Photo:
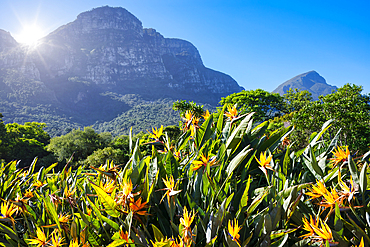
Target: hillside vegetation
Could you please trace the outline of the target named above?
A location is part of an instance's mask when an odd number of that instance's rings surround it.
[[[39,168],[35,159],[27,168],[20,169],[16,161],[3,162],[0,169],[0,195],[1,199],[0,235],[5,246],[129,246],[355,246],[369,246],[370,225],[369,218],[370,203],[369,188],[369,136],[366,131],[370,128],[368,97],[361,94],[361,87],[347,84],[336,92],[312,102],[308,92],[291,91],[283,97],[258,91],[241,92],[223,99],[222,107],[212,114],[207,111],[200,116],[196,114],[202,107],[192,102],[176,102],[175,107],[182,115],[180,127],[156,127],[143,134],[115,138],[109,133],[97,133],[91,128],[73,131],[63,136],[52,138],[44,148],[52,152],[61,162]],[[1,125],[2,136],[20,132],[11,129],[20,129],[28,143],[36,143],[35,139],[44,145],[49,138],[43,130],[43,124],[30,123],[23,125]],[[249,95],[260,95],[262,110],[265,105],[264,100],[274,97],[284,106],[280,114],[263,114],[253,102],[256,112],[248,112],[248,99]],[[349,129],[343,128],[351,118],[357,120]],[[299,126],[302,116],[307,122]],[[95,156],[86,158],[92,151]]]

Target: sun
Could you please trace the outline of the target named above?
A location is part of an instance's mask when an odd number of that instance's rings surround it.
[[[23,28],[22,32],[18,35],[16,36],[16,40],[20,43],[30,46],[37,44],[37,41],[41,38],[45,36],[45,33],[39,26],[35,25],[24,25]]]

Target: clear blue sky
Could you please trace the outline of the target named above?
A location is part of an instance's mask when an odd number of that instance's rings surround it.
[[[166,37],[184,39],[193,43],[198,49],[206,66],[231,75],[239,84],[247,89],[261,88],[270,92],[285,81],[297,75],[314,69],[325,78],[328,84],[340,87],[346,83],[352,83],[363,86],[365,94],[370,92],[370,1],[298,1],[269,1],[257,0],[253,1],[213,0],[111,0],[104,1],[91,0],[0,0],[0,27],[14,35],[21,32],[23,24],[36,22],[49,33],[61,25],[75,20],[78,14],[93,8],[107,5],[115,7],[124,7],[142,21],[144,27],[154,28]]]

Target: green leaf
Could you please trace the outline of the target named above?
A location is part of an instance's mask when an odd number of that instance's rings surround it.
[[[228,104],[225,104],[222,109],[219,116],[217,123],[217,126],[216,127],[219,134],[222,133],[223,121],[224,113],[226,109],[227,105]]]
[[[326,121],[323,125],[321,130],[314,138],[310,143],[311,146],[315,146],[316,145],[318,141],[321,137],[327,130],[328,129],[329,129],[331,125],[334,120],[331,119],[331,120]]]
[[[168,152],[166,156],[165,165],[165,169],[168,176],[173,176],[174,180],[177,180],[178,176],[178,167],[179,165],[177,159],[173,156],[172,152]]]
[[[58,215],[56,210],[53,204],[47,199],[41,196],[39,197],[41,197],[43,201],[47,211],[52,217],[54,221],[57,225],[59,230],[61,231],[62,230],[60,225]]]
[[[205,246],[205,247],[209,247],[213,246],[217,238],[217,236],[216,236],[208,242]]]
[[[360,192],[364,195],[366,191],[367,187],[367,178],[366,173],[368,164],[366,163],[368,162],[365,162],[361,170],[360,175],[360,181],[359,186],[360,184]]]
[[[246,186],[246,187],[240,201],[239,205],[239,209],[240,211],[243,207],[247,206],[248,200],[249,199],[248,195],[251,181],[252,181],[251,177],[249,176]]]
[[[343,230],[343,224],[341,220],[340,210],[338,205],[339,204],[335,203],[335,211],[334,226],[334,230],[341,236],[342,236]]]
[[[14,231],[10,228],[0,223],[0,231],[6,234],[12,239],[16,241],[20,241],[20,239]]]
[[[348,159],[349,169],[352,176],[353,180],[355,183],[360,185],[360,183],[358,171],[357,166],[353,160],[350,154],[348,157]]]
[[[272,243],[271,246],[272,247],[283,247],[287,241],[289,236],[290,235],[286,234],[278,240]]]
[[[312,149],[311,145],[310,144],[307,148],[307,150],[309,153],[310,157],[309,157],[305,154],[303,154],[304,160],[303,158],[304,162],[305,165],[308,169],[314,176],[317,180],[321,180],[322,179],[324,175],[322,170],[321,169],[318,164],[315,156]]]
[[[126,246],[130,246],[130,244],[128,244],[126,240],[122,239],[117,239],[115,240],[106,247],[113,247]]]
[[[115,201],[102,189],[98,186],[92,183],[91,184],[93,188],[94,188],[97,193],[98,197],[101,201],[103,204],[107,214],[113,217],[119,217],[120,215],[119,211],[116,209],[117,205]]]
[[[164,236],[158,228],[153,224],[152,223],[153,234],[154,232],[154,237],[157,242],[162,241],[160,240],[164,239]]]
[[[226,228],[225,230],[224,228],[224,234],[227,245],[227,246],[232,247],[239,247],[239,244],[231,239],[231,238],[227,232]]]
[[[195,141],[197,147],[200,148],[203,146],[206,141],[210,138],[213,133],[212,130],[213,117],[211,114],[210,116],[202,125],[196,132]]]
[[[257,207],[267,195],[269,192],[270,188],[267,188],[263,194],[262,193],[257,196],[252,202],[250,206],[248,207],[247,212],[247,219]]]
[[[117,231],[119,231],[119,225],[117,223],[102,215],[100,211],[96,206],[95,203],[94,203],[90,200],[88,196],[86,198],[96,215],[102,222],[106,222],[108,224],[114,229]]]
[[[226,143],[226,150],[230,150],[231,151],[230,154],[233,153],[233,152],[239,144],[244,134],[249,122],[254,113],[250,113],[245,117],[237,127],[231,134]]]
[[[248,147],[251,147],[248,145],[237,155],[232,159],[226,169],[226,173],[229,177],[231,174],[242,162],[252,150],[253,149]]]
[[[272,152],[276,149],[283,139],[290,134],[293,130],[293,126],[290,126],[286,128],[283,128],[280,130],[274,133],[265,141],[262,144],[257,150],[261,152],[264,151],[268,149]]]

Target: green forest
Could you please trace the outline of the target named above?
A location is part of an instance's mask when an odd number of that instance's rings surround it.
[[[141,113],[143,117],[133,118],[124,127],[127,134],[122,135],[110,126],[119,125],[115,122],[70,129],[59,135],[49,135],[46,123],[28,122],[21,124],[0,122],[0,193],[1,203],[0,230],[0,246],[9,246],[185,246],[370,246],[370,172],[369,168],[370,146],[370,97],[362,93],[362,86],[347,84],[337,90],[314,101],[309,91],[289,90],[284,96],[259,89],[239,92],[223,98],[216,109],[183,100],[169,103],[141,105],[130,109]],[[176,113],[178,121],[170,125],[166,124],[172,117],[155,119],[155,114],[170,108]],[[133,130],[138,123],[147,130],[140,132]],[[151,127],[148,119],[157,120]]]

